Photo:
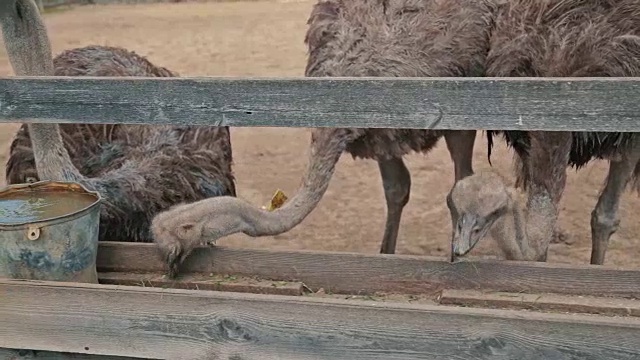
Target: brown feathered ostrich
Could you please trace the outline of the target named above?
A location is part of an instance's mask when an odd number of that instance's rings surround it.
[[[453,239],[453,253],[458,256],[468,253],[489,229],[508,259],[545,261],[548,247],[558,215],[558,205],[565,187],[567,166],[580,168],[593,159],[608,159],[610,166],[606,182],[591,217],[592,241],[591,264],[603,264],[610,236],[617,230],[619,224],[618,209],[620,198],[625,188],[640,172],[640,135],[633,133],[599,132],[548,132],[492,131],[488,133],[490,147],[493,135],[502,133],[510,146],[514,148],[520,160],[517,173],[517,185],[524,185],[528,193],[527,205],[520,204],[512,198],[501,179],[491,175],[477,174],[457,183],[448,197],[449,208],[458,215],[457,229]],[[512,77],[522,76],[561,77],[613,77],[640,76],[640,3],[636,0],[511,0],[499,7],[491,40],[491,49],[487,58],[487,76]]]
[[[488,2],[471,0],[436,1],[429,0],[328,0],[315,5],[310,16],[305,41],[308,45],[309,55],[305,73],[308,77],[383,76],[394,77],[477,76],[482,74],[488,47],[489,31],[493,8]],[[237,198],[224,197],[178,206],[157,216],[153,221],[152,230],[157,244],[163,252],[170,267],[170,274],[174,275],[178,265],[196,247],[234,233],[240,232],[254,237],[280,234],[294,228],[316,207],[325,192],[341,154],[346,151],[356,158],[374,159],[378,162],[387,204],[387,219],[381,249],[382,253],[394,253],[402,210],[410,197],[410,174],[401,158],[412,151],[426,153],[444,136],[453,161],[456,181],[473,173],[472,160],[475,131],[445,132],[425,130],[333,128],[319,128],[312,132],[308,168],[296,195],[281,208],[272,212],[263,211]]]
[[[156,213],[178,203],[195,201],[213,196],[235,196],[235,187],[231,169],[232,155],[228,128],[221,127],[117,125],[49,124],[28,123],[22,126],[11,146],[7,169],[7,182],[11,184],[41,180],[74,181],[99,192],[104,199],[101,213],[100,240],[115,241],[153,241],[149,229],[152,218]],[[94,46],[66,51],[52,61],[50,46],[45,26],[33,0],[1,0],[0,5],[0,20],[7,49],[12,66],[16,75],[105,76],[130,76],[169,77],[177,75],[166,69],[155,66],[142,57],[121,48]]]

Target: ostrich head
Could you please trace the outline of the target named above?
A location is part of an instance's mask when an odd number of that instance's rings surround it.
[[[156,215],[151,224],[151,230],[164,259],[170,266],[169,273],[173,278],[177,272],[177,267],[194,248],[205,243],[214,244],[220,238],[239,232],[252,233],[249,223],[243,220],[242,213],[252,213],[260,211],[235,198],[222,196],[208,199],[199,202],[177,205],[168,210]]]
[[[479,240],[483,238],[497,220],[503,216],[511,207],[512,199],[506,186],[498,175],[490,172],[486,173],[478,173],[463,179],[456,183],[447,197],[447,205],[451,211],[456,213],[458,220],[454,227],[452,238],[452,258],[464,256],[474,248]]]

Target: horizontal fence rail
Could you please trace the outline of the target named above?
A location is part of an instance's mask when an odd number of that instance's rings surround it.
[[[452,264],[445,260],[419,256],[303,251],[280,251],[202,247],[184,262],[182,277],[203,273],[203,283],[212,284],[213,274],[243,275],[276,285],[276,279],[302,280],[305,290],[374,295],[360,299],[351,296],[327,298],[306,296],[300,291],[286,295],[256,295],[245,289],[239,292],[171,289],[173,280],[143,281],[165,268],[154,244],[106,242],[100,244],[97,265],[102,281],[138,280],[135,286],[105,285],[0,279],[0,357],[19,360],[42,358],[53,360],[132,360],[136,358],[167,359],[355,359],[446,359],[458,357],[478,359],[640,359],[640,303],[635,299],[640,292],[640,270],[628,270],[605,266],[554,264],[530,262],[463,261]],[[429,293],[436,296],[435,303],[374,300],[378,291],[390,294]]]
[[[76,3],[76,0],[36,0],[36,3],[42,4],[42,5],[45,9],[48,8],[54,8],[60,6],[68,5]]]
[[[293,78],[121,78],[59,77],[0,77],[0,122],[118,123],[228,126],[245,127],[347,127],[441,129],[461,130],[468,129],[629,132],[640,131],[640,78]]]
[[[23,281],[17,280],[0,280],[1,307],[0,347],[163,359],[199,360],[204,359],[288,359],[295,360],[328,359],[379,360],[422,359],[603,359],[618,360],[640,358],[640,318],[608,318],[574,314],[551,314],[506,310],[459,308],[444,306],[294,297],[122,286]]]
[[[446,288],[455,289],[497,291],[520,293],[551,292],[576,295],[613,296],[640,299],[640,270],[622,269],[606,266],[482,260],[451,262],[438,258],[421,256],[309,251],[278,251],[254,249],[236,249],[217,246],[197,248],[183,263],[181,271],[191,273],[231,274],[277,280],[301,281],[314,291],[322,288],[329,292],[353,294],[397,293],[414,294],[432,294]],[[100,242],[97,260],[98,272],[165,272],[165,265],[158,253],[155,244],[144,243]]]

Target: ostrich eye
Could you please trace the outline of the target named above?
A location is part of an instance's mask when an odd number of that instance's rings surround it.
[[[485,226],[486,224],[486,220],[483,218],[477,218],[474,223],[472,230],[473,233],[476,234],[480,233]]]
[[[37,179],[34,177],[26,177],[25,181],[27,182],[25,183],[33,183],[37,182]]]

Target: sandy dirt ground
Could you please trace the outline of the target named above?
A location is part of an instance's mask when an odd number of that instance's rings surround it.
[[[146,56],[155,64],[167,67],[187,76],[303,76],[307,50],[303,42],[307,20],[313,1],[290,1],[158,4],[148,5],[88,6],[45,14],[55,55],[65,49],[93,44],[122,46]],[[254,238],[238,235],[221,240],[221,245],[280,249],[302,249],[374,253],[378,251],[385,219],[384,197],[376,162],[356,160],[343,155],[329,189],[317,209],[300,225],[288,233],[273,237]],[[295,191],[307,162],[308,129],[233,128],[232,140],[239,195],[258,206],[266,204],[276,189],[280,188],[291,197]],[[453,181],[452,166],[443,141],[430,155],[411,155],[406,158],[413,180],[411,199],[404,212],[398,243],[398,253],[447,257],[448,251],[450,221],[444,198]],[[549,256],[549,262],[588,263],[590,252],[590,215],[605,176],[606,162],[595,162],[578,172],[569,169],[569,180],[562,204],[560,224],[569,236],[571,244],[552,244]],[[640,241],[636,235],[640,230],[640,224],[633,215],[640,213],[640,202],[635,194],[628,192],[620,208],[622,222],[619,230],[612,238],[606,264],[633,267],[640,266]],[[511,178],[512,155],[499,141],[493,159],[493,169]],[[0,162],[5,163],[9,143],[17,126],[13,124],[0,124]],[[486,139],[479,133],[474,160],[476,170],[490,170],[486,157]],[[473,256],[492,257],[497,253],[488,238],[474,251]],[[0,76],[12,75],[3,45],[0,54]]]

